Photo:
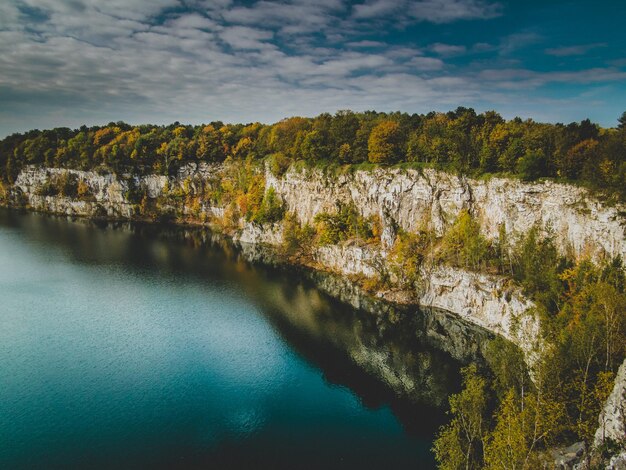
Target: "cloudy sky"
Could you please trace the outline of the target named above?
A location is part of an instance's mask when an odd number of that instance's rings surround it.
[[[626,108],[626,1],[599,0],[499,0],[270,0],[248,1],[224,0],[0,0],[0,136],[33,128],[103,124],[120,120],[133,123],[208,122],[216,119],[231,122],[273,122],[291,114],[309,116],[340,109],[421,112],[453,109],[460,105],[482,110],[495,109],[509,118],[518,115],[539,120],[567,122],[588,117],[610,127]]]

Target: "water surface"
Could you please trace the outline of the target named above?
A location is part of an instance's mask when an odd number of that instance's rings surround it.
[[[206,243],[210,237],[150,228],[99,228],[92,223],[0,210],[0,468],[429,468],[434,466],[430,450],[434,433],[442,421],[446,395],[458,386],[458,363],[423,339],[412,318],[385,319],[348,308],[326,297],[294,272],[250,264],[228,243]]]

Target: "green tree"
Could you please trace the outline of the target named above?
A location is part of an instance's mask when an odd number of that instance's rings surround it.
[[[265,224],[279,222],[284,217],[285,210],[283,202],[276,193],[274,187],[270,187],[265,193],[259,210],[251,220],[260,224]]]
[[[328,149],[325,135],[316,129],[305,134],[300,146],[300,152],[303,158],[313,161],[317,161],[328,157]]]
[[[576,179],[580,177],[584,167],[594,163],[597,159],[597,155],[598,141],[591,139],[587,139],[575,145],[567,151],[566,155],[560,162],[559,175],[572,179]]]
[[[514,279],[520,282],[526,293],[548,310],[554,312],[558,310],[562,286],[558,274],[561,262],[558,252],[551,237],[540,237],[539,228],[535,226],[530,229],[522,238],[517,245],[514,256],[513,271]]]
[[[524,356],[520,348],[504,338],[498,336],[490,341],[486,349],[485,357],[494,376],[493,386],[499,399],[504,399],[505,395],[511,391],[515,393],[517,397],[523,397],[532,388],[532,384],[530,380]]]
[[[524,422],[527,418],[524,413],[519,407],[515,392],[511,389],[505,396],[496,415],[497,419],[496,427],[487,440],[484,457],[486,470],[518,470],[528,468],[527,461],[529,454],[529,449],[526,437]]]
[[[528,150],[522,157],[517,160],[516,167],[517,173],[525,180],[532,181],[546,174],[546,156],[541,150]]]
[[[486,259],[489,246],[487,242],[480,232],[480,224],[471,216],[467,210],[462,210],[453,225],[447,231],[442,241],[441,251],[440,255],[445,259],[452,262],[456,265],[477,270]]]
[[[472,364],[462,370],[463,380],[463,390],[459,393],[449,397],[451,421],[441,429],[434,443],[433,451],[441,469],[445,470],[476,469],[481,467],[483,445],[487,432],[488,421],[483,418],[487,407],[487,385],[485,379],[478,374],[476,365]]]

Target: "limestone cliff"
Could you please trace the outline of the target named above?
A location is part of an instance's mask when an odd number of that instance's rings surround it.
[[[626,254],[626,206],[607,207],[583,188],[551,182],[528,183],[507,178],[471,179],[429,169],[420,171],[409,169],[381,169],[325,175],[321,170],[291,168],[282,178],[276,178],[268,171],[266,175],[268,184],[274,187],[287,204],[303,222],[311,222],[317,213],[334,210],[338,204],[353,201],[364,216],[380,215],[386,233],[393,234],[393,228],[397,227],[414,232],[422,222],[428,221],[440,236],[462,209],[466,209],[480,220],[483,234],[489,238],[496,238],[501,223],[509,233],[525,233],[535,225],[552,232],[561,250],[576,255],[589,254],[593,256]],[[393,241],[388,238],[384,242],[388,244]]]
[[[336,211],[339,206],[353,203],[363,217],[377,216],[382,224],[381,245],[360,246],[354,243],[317,247],[312,254],[316,267],[352,277],[371,277],[387,267],[388,253],[398,230],[413,231],[426,223],[440,235],[463,208],[467,210],[480,222],[482,234],[495,239],[502,224],[510,234],[524,233],[534,225],[552,233],[560,249],[576,256],[626,255],[625,218],[626,206],[607,207],[583,189],[551,182],[528,183],[504,178],[472,179],[433,170],[387,169],[348,171],[328,174],[318,169],[292,168],[279,178],[265,169],[265,186],[273,188],[288,210],[304,223],[311,223],[317,214]],[[14,202],[20,199],[33,209],[69,215],[110,217],[128,219],[136,216],[139,201],[130,201],[131,190],[138,187],[151,200],[159,200],[158,211],[174,213],[178,220],[185,220],[194,212],[194,221],[209,221],[223,218],[227,208],[215,201],[204,200],[193,210],[176,195],[185,187],[192,193],[199,187],[218,184],[225,170],[221,165],[190,164],[183,167],[176,176],[99,174],[95,172],[27,167],[18,176],[12,192]],[[440,308],[514,341],[529,354],[538,335],[539,325],[534,316],[527,313],[533,304],[503,278],[444,266],[422,267],[420,290],[411,293],[392,291],[377,293],[380,298],[400,303],[418,303],[423,306]],[[242,218],[234,238],[249,244],[279,245],[282,241],[282,226],[263,226],[245,222]],[[45,195],[44,186],[48,180],[67,173],[88,186],[89,198],[73,198],[56,195]]]

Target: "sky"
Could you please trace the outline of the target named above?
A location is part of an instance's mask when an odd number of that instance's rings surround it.
[[[342,109],[422,113],[451,110],[461,105],[481,111],[493,109],[510,119],[515,116],[550,122],[571,122],[587,118],[611,128],[626,107],[626,0],[531,0],[519,1],[469,0],[261,0],[0,0],[0,137],[34,128],[107,124],[111,121],[164,124],[176,121],[195,124],[220,120],[226,122],[275,122],[287,116],[310,116]]]

